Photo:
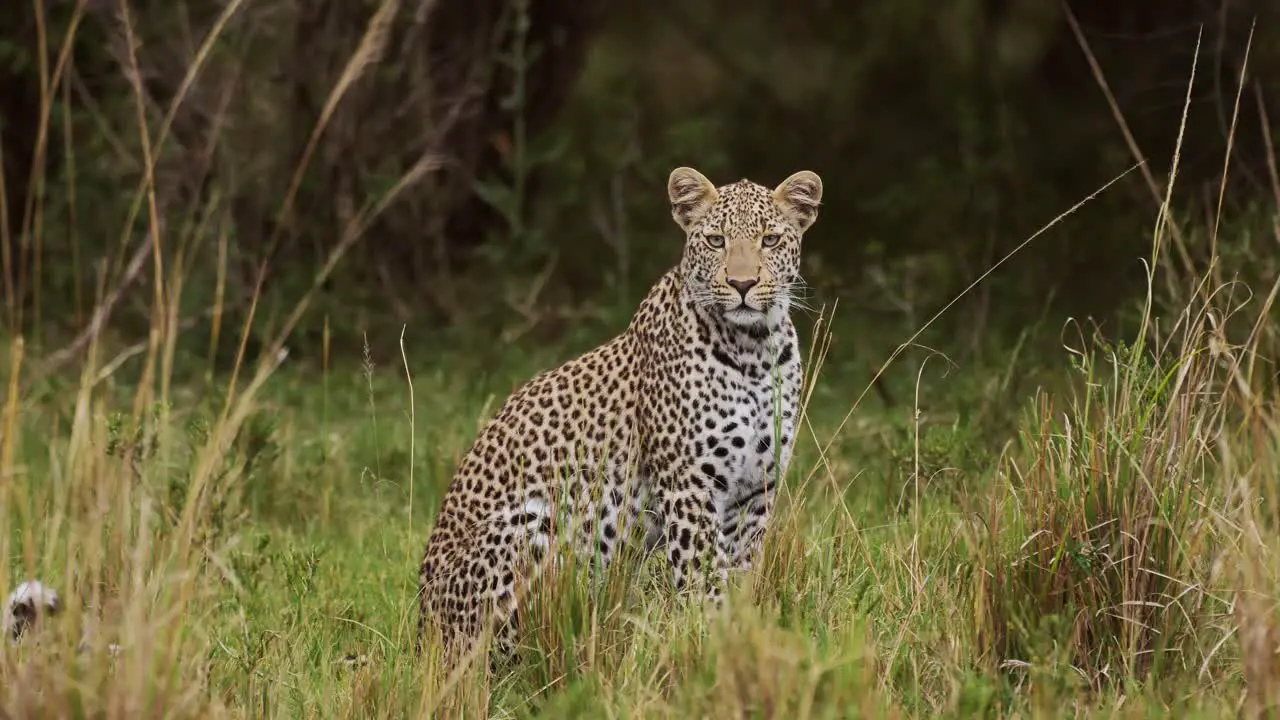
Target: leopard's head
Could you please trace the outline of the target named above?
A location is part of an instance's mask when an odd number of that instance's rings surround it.
[[[792,292],[798,287],[802,236],[817,218],[822,192],[822,181],[813,171],[798,171],[772,190],[744,179],[718,188],[695,169],[680,166],[670,173],[668,187],[673,219],[688,235],[680,269],[690,298],[700,307],[737,326],[774,325],[788,313]]]

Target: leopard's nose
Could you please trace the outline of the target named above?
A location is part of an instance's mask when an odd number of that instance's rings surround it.
[[[737,290],[742,297],[745,297],[749,290],[758,284],[758,278],[740,279],[728,278],[727,283],[736,290]]]

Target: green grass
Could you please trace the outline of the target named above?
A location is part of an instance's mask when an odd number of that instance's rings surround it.
[[[1161,716],[1174,711],[1197,717],[1236,716],[1249,671],[1233,636],[1232,593],[1246,578],[1263,598],[1275,596],[1267,552],[1280,534],[1248,491],[1264,498],[1276,428],[1262,404],[1242,399],[1229,382],[1246,350],[1215,347],[1203,313],[1192,312],[1173,335],[1131,350],[1099,342],[1081,355],[1035,352],[1016,367],[1029,390],[1011,391],[1010,352],[960,367],[924,354],[906,356],[920,371],[890,374],[897,407],[869,400],[850,414],[867,376],[818,350],[805,427],[760,568],[735,586],[730,613],[712,618],[671,602],[662,559],[620,570],[595,594],[571,576],[548,584],[533,605],[524,651],[511,671],[489,678],[479,667],[451,677],[413,653],[416,568],[440,496],[479,425],[518,381],[583,347],[494,354],[488,363],[445,349],[407,351],[404,358],[373,356],[324,369],[287,361],[249,398],[244,377],[224,418],[225,379],[177,384],[167,405],[136,403],[129,382],[48,396],[8,408],[5,438],[6,588],[30,575],[58,586],[71,608],[26,644],[0,647],[0,680],[5,710],[111,716],[147,707],[147,716],[403,717],[436,710],[448,716],[663,717]],[[102,608],[90,651],[73,662],[87,607]],[[832,347],[865,331],[837,322]],[[1249,622],[1275,627],[1268,600]],[[115,660],[103,654],[109,640],[125,647]]]

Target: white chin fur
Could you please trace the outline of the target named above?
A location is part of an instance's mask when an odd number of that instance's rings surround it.
[[[781,301],[771,302],[766,308],[759,310],[753,308],[740,306],[723,311],[726,320],[735,325],[742,326],[751,326],[763,323],[775,327],[782,324],[787,318],[789,311],[789,304],[788,299],[782,297]]]
[[[739,307],[725,312],[725,318],[733,324],[746,326],[759,324],[765,322],[766,318],[766,313],[752,309]]]

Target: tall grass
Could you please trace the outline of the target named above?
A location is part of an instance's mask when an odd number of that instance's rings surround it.
[[[1008,456],[984,517],[989,551],[978,600],[986,650],[1003,665],[1013,661],[1070,663],[1093,688],[1120,678],[1141,678],[1165,664],[1184,670],[1205,662],[1202,628],[1219,623],[1228,606],[1212,593],[1221,583],[1219,561],[1221,525],[1226,499],[1220,483],[1219,445],[1231,424],[1220,359],[1210,350],[1207,312],[1183,317],[1188,326],[1173,348],[1125,348],[1102,342],[1075,357],[1083,389],[1063,407],[1044,393],[1034,399],[1019,451]]]
[[[138,65],[135,26],[126,3],[119,7],[124,74],[131,81],[141,173],[122,235],[122,251],[134,237],[134,216],[145,207],[144,235],[118,284],[107,289],[104,276],[93,321],[73,343],[32,370],[21,328],[28,248],[34,247],[37,274],[41,265],[39,231],[57,209],[33,201],[25,209],[3,208],[0,217],[24,209],[21,238],[4,237],[6,259],[15,243],[22,248],[15,282],[8,262],[10,341],[3,447],[0,451],[0,512],[6,531],[0,534],[0,588],[13,587],[15,575],[55,579],[71,602],[67,620],[45,627],[43,638],[0,650],[0,681],[6,713],[21,717],[90,715],[117,717],[222,715],[230,712],[226,697],[210,683],[210,657],[222,640],[208,629],[218,595],[241,581],[228,563],[235,521],[244,519],[243,485],[256,457],[243,441],[264,386],[288,356],[284,344],[316,291],[375,215],[414,178],[407,175],[358,213],[256,367],[248,367],[245,350],[262,286],[255,289],[233,369],[210,421],[193,433],[183,433],[180,422],[191,414],[171,412],[181,298],[191,256],[211,244],[210,225],[177,222],[156,199],[161,190],[155,172],[174,118],[227,26],[245,3],[227,3],[197,50],[174,99],[158,123],[153,121]],[[398,2],[381,2],[362,40],[328,98],[281,208],[287,215],[310,156],[335,107],[379,58]],[[144,342],[108,360],[100,341],[117,301],[145,264],[152,269],[149,331]],[[46,69],[47,25],[39,23],[43,122],[32,187],[42,187],[42,147],[52,135],[52,101],[65,91],[65,67],[86,6],[77,3],[52,74]],[[80,356],[79,381],[70,394],[70,417],[43,418],[26,403],[32,387],[74,356]],[[123,399],[110,387],[114,370],[142,351],[141,377],[132,384],[131,412],[122,418],[114,410]],[[222,306],[213,307],[215,342]],[[429,161],[412,170],[420,175],[434,167]],[[48,9],[37,1],[37,16],[44,19]]]
[[[482,661],[447,671],[432,648],[416,656],[414,574],[428,518],[456,460],[510,382],[476,380],[473,362],[416,357],[400,343],[405,376],[380,374],[373,343],[348,339],[365,357],[361,368],[331,365],[326,320],[322,378],[289,366],[286,344],[320,285],[381,210],[438,161],[429,157],[353,215],[310,289],[297,300],[255,364],[248,359],[249,326],[261,320],[261,283],[250,301],[234,364],[217,389],[182,383],[179,308],[200,250],[213,247],[225,279],[228,237],[214,223],[180,222],[185,209],[157,201],[156,159],[165,152],[169,122],[201,70],[198,60],[157,124],[134,86],[140,169],[133,212],[145,211],[143,240],[121,228],[120,274],[101,278],[89,331],[70,350],[33,358],[16,321],[11,327],[0,452],[0,590],[36,576],[59,588],[67,608],[18,643],[0,643],[0,710],[11,717],[433,716],[857,717],[1195,713],[1219,717],[1263,714],[1280,702],[1276,600],[1280,587],[1280,427],[1270,362],[1280,348],[1272,307],[1280,277],[1268,277],[1247,297],[1213,234],[1199,272],[1163,260],[1169,196],[1157,218],[1147,302],[1128,343],[1094,332],[1057,360],[1067,391],[1042,389],[1025,406],[1014,437],[965,436],[1001,451],[998,462],[965,467],[983,490],[959,503],[922,483],[920,396],[963,405],[983,392],[920,380],[909,442],[910,473],[858,443],[848,399],[862,396],[822,372],[841,327],[819,316],[806,372],[805,432],[756,569],[731,587],[728,613],[708,615],[669,598],[663,558],[623,558],[600,585],[573,571],[552,576],[529,599],[517,662],[494,675]],[[308,138],[304,166],[343,96],[380,58],[397,2],[382,2]],[[141,340],[120,342],[104,332],[131,274],[151,272],[150,322]],[[908,512],[870,495],[868,474],[885,475],[913,497]],[[195,57],[203,59],[242,4],[231,2]],[[45,76],[47,99],[66,91],[61,59]],[[281,217],[291,212],[305,167],[298,168],[281,203]],[[63,396],[53,385],[67,365],[79,368]],[[512,359],[511,379],[529,375],[538,363]],[[864,426],[891,422],[854,402]],[[36,204],[25,227],[57,209]],[[32,238],[5,238],[5,258],[12,243],[38,249]],[[212,309],[216,336],[225,309]],[[408,407],[404,423],[388,412]]]

